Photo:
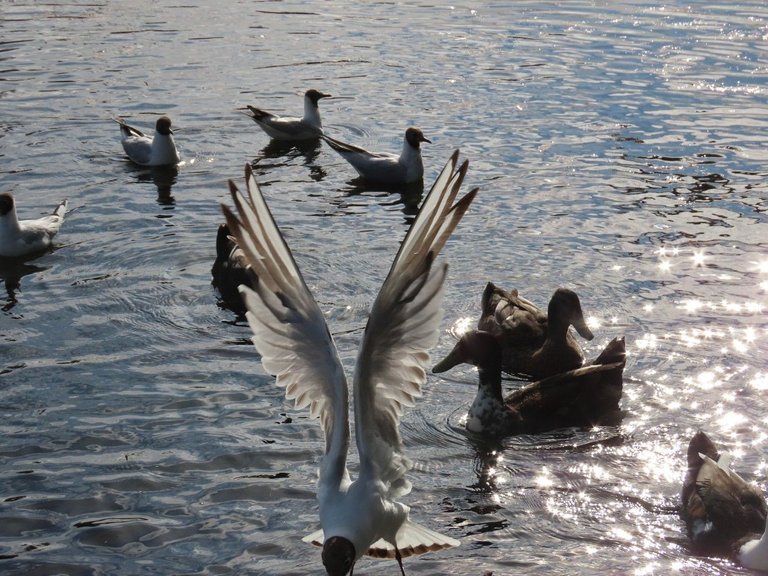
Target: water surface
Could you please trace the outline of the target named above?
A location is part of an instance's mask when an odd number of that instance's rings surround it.
[[[741,474],[764,485],[768,474],[766,377],[766,129],[768,125],[768,11],[763,3],[487,3],[215,2],[4,3],[0,55],[0,183],[16,196],[21,217],[37,217],[68,197],[71,210],[53,253],[1,272],[5,293],[0,321],[0,572],[7,574],[300,574],[321,572],[319,552],[300,541],[318,525],[314,485],[323,442],[318,424],[291,407],[260,366],[245,324],[218,305],[209,277],[229,177],[242,184],[244,163],[252,162],[273,212],[329,322],[346,365],[351,369],[367,313],[421,197],[418,191],[380,190],[356,183],[352,169],[326,145],[297,150],[274,146],[238,109],[249,103],[284,114],[300,114],[302,93],[311,86],[339,97],[320,102],[327,133],[365,147],[397,151],[407,125],[419,126],[434,143],[424,147],[427,186],[456,147],[470,160],[468,184],[482,191],[442,255],[450,264],[443,330],[435,358],[452,348],[455,323],[477,317],[481,289],[489,279],[544,305],[555,288],[564,284],[578,291],[597,337],[585,347],[591,358],[615,335],[626,335],[629,353],[622,406],[627,414],[620,426],[512,438],[495,450],[473,444],[461,430],[477,377],[469,367],[427,378],[423,401],[402,422],[414,489],[406,499],[414,519],[462,540],[461,548],[405,561],[410,574],[741,574],[728,560],[693,557],[676,511],[688,438],[700,427],[734,454]],[[122,155],[115,115],[150,131],[159,113],[172,116],[184,162],[175,173],[134,168]],[[393,574],[392,562],[362,560],[356,574]]]

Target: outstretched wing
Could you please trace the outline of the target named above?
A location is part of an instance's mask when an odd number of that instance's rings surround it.
[[[254,178],[250,165],[245,165],[247,195],[243,195],[230,179],[230,191],[237,210],[237,215],[226,206],[221,205],[229,227],[243,252],[254,280],[252,289],[242,284],[239,288],[247,308],[246,316],[253,332],[253,342],[262,357],[262,365],[266,371],[277,376],[277,384],[286,388],[286,399],[293,399],[297,408],[309,408],[311,417],[320,417],[326,439],[326,452],[321,471],[321,479],[338,484],[343,480],[349,439],[348,392],[345,375],[334,343],[322,313],[307,286]]]
[[[414,405],[415,399],[421,395],[421,386],[425,379],[425,368],[429,362],[428,350],[437,342],[442,314],[442,288],[448,265],[432,266],[434,260],[472,201],[477,191],[473,190],[454,204],[468,166],[466,160],[457,171],[458,155],[457,150],[441,172],[424,201],[420,211],[401,245],[386,279],[373,305],[357,360],[354,383],[356,438],[361,464],[361,475],[382,480],[387,485],[390,497],[408,493],[411,485],[403,478],[409,463],[402,453],[399,421],[404,407]]]

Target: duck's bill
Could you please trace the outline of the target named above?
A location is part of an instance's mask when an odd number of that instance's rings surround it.
[[[573,325],[577,332],[584,338],[588,340],[593,340],[594,336],[592,332],[588,327],[585,320],[584,321],[583,317],[577,321],[573,323]]]
[[[464,360],[456,347],[442,360],[433,366],[432,373],[441,373],[449,370],[464,361]]]

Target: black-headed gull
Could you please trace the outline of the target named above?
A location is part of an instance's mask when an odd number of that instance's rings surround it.
[[[136,128],[128,125],[121,119],[114,119],[120,124],[121,138],[121,143],[130,160],[137,164],[145,166],[161,166],[177,164],[180,160],[171,128],[171,120],[166,116],[161,116],[156,123],[155,135],[151,138]]]
[[[409,507],[396,500],[412,489],[405,475],[411,464],[404,453],[399,428],[401,413],[421,395],[430,348],[437,342],[442,311],[442,291],[448,264],[433,265],[434,260],[475,196],[476,188],[454,203],[467,170],[467,160],[457,170],[458,150],[441,171],[399,250],[371,310],[358,355],[353,382],[354,414],[359,461],[359,477],[352,483],[346,465],[350,436],[348,390],[345,373],[323,314],[309,290],[259,190],[250,166],[246,165],[247,195],[242,195],[230,180],[230,190],[239,215],[222,205],[229,227],[245,254],[254,278],[254,288],[241,287],[255,344],[266,372],[277,376],[277,384],[286,388],[286,397],[321,420],[325,437],[325,454],[320,465],[318,487],[321,529],[303,539],[323,547],[322,560],[330,576],[347,575],[361,555],[396,558],[403,572],[401,557],[458,546],[459,542],[409,520]]]
[[[699,431],[691,439],[687,453],[688,468],[682,490],[682,515],[686,523],[689,536],[698,553],[731,556],[746,568],[768,572],[768,540],[766,522],[768,515],[768,507],[762,492],[756,484],[746,481],[730,468],[731,454],[719,454],[714,444],[704,432]]]
[[[18,220],[13,196],[9,193],[0,193],[0,257],[15,258],[25,257],[43,252],[51,247],[52,239],[59,230],[64,218],[67,208],[67,200],[62,201],[51,214],[34,220]]]
[[[352,166],[364,180],[385,184],[409,184],[419,182],[423,179],[424,170],[420,147],[421,142],[431,143],[419,128],[409,127],[405,133],[403,148],[399,156],[391,153],[374,153],[366,150],[334,139],[324,135],[323,139]]]
[[[322,125],[318,105],[318,101],[323,98],[327,98],[332,96],[311,88],[304,94],[304,114],[302,118],[288,117],[281,117],[249,105],[247,107],[251,114],[248,114],[265,133],[275,140],[294,141],[316,139],[322,134]]]

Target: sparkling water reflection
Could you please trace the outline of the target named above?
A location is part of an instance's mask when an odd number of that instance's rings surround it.
[[[2,188],[42,211],[66,192],[71,208],[54,252],[24,265],[0,269],[4,289],[0,319],[0,572],[7,574],[306,574],[320,569],[319,554],[300,540],[318,525],[314,486],[322,442],[317,424],[289,407],[247,343],[248,327],[218,305],[209,277],[227,184],[250,161],[311,289],[318,294],[346,366],[351,367],[370,305],[424,191],[369,188],[327,146],[283,147],[270,142],[238,109],[248,104],[290,114],[310,86],[341,97],[323,102],[323,123],[329,134],[371,149],[398,150],[405,126],[418,125],[433,142],[423,149],[427,185],[456,146],[470,161],[469,181],[482,192],[443,253],[450,264],[444,331],[435,357],[451,349],[456,334],[477,320],[481,291],[488,280],[513,288],[542,305],[560,284],[577,290],[596,336],[585,352],[592,359],[613,336],[626,335],[628,348],[621,426],[514,437],[489,447],[466,435],[462,423],[476,386],[476,371],[466,366],[427,381],[424,398],[402,423],[415,490],[406,498],[415,519],[463,540],[459,549],[407,560],[406,571],[417,574],[742,574],[729,560],[692,556],[676,511],[689,437],[700,427],[736,457],[745,477],[765,485],[768,472],[766,400],[766,130],[768,11],[763,3],[489,3],[483,4],[307,2],[4,3],[3,10],[0,140]],[[112,116],[150,127],[160,113],[172,116],[183,163],[173,171],[138,170],[124,159]],[[390,562],[364,561],[357,573],[391,574]]]

